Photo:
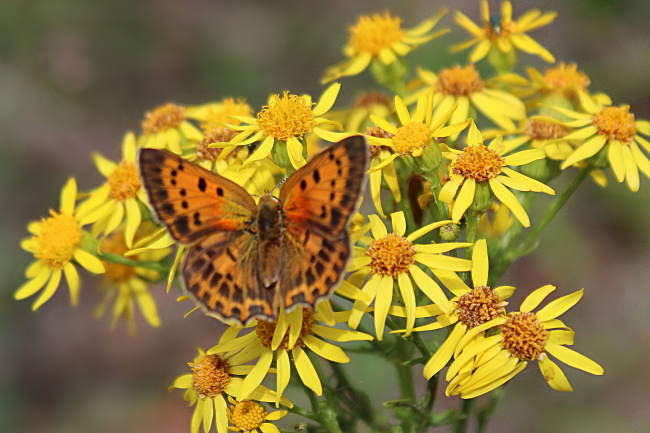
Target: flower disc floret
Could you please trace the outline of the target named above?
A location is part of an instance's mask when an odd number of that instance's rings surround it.
[[[398,17],[393,17],[386,11],[383,16],[375,13],[371,16],[360,16],[356,25],[350,26],[349,30],[350,34],[349,44],[353,47],[357,53],[367,52],[376,55],[383,49],[392,47],[396,43],[401,41],[404,36],[404,31],[401,27],[402,20]]]
[[[257,114],[258,124],[267,136],[271,136],[276,139],[285,141],[292,137],[301,138],[304,134],[313,130],[317,125],[314,114],[312,110],[313,103],[309,100],[303,97],[291,94],[286,90],[281,98],[279,94],[273,95],[274,100],[269,105],[265,107]]]
[[[254,401],[248,400],[244,400],[238,403],[228,411],[228,418],[231,424],[232,424],[240,430],[244,432],[248,432],[260,427],[265,420],[267,413],[262,405]]]
[[[224,126],[212,124],[206,124],[203,126],[204,134],[203,139],[197,144],[196,151],[197,158],[201,161],[209,161],[214,163],[223,149],[221,148],[212,148],[208,147],[209,144],[221,142],[228,142],[237,135],[237,131],[232,130]]]
[[[438,74],[438,78],[436,82],[436,91],[449,95],[460,96],[468,96],[473,93],[481,91],[484,87],[484,83],[479,74],[472,63],[464,67],[457,65],[452,68],[448,68],[444,69]]]
[[[272,350],[272,342],[275,330],[279,319],[272,322],[263,321],[259,320],[255,330],[259,338],[262,345]],[[315,323],[314,312],[308,309],[303,309],[303,314],[302,327],[298,338],[294,346],[304,347],[303,337],[312,335],[311,327]],[[289,350],[289,330],[287,330],[283,339],[280,345]]]
[[[48,265],[55,268],[61,268],[72,260],[75,250],[82,244],[82,234],[81,227],[73,216],[62,210],[60,213],[50,210],[51,217],[43,218],[38,224],[39,229],[38,234],[32,237],[38,244],[37,251],[34,255],[36,258],[41,259]]]
[[[621,107],[606,107],[598,113],[593,116],[591,123],[599,129],[597,133],[606,137],[608,141],[617,140],[623,143],[630,143],[635,136],[637,131],[634,114],[629,112],[629,106]]]
[[[198,362],[189,364],[193,371],[192,386],[197,395],[202,399],[209,398],[213,398],[218,395],[223,394],[231,378],[230,367],[228,361],[218,355],[204,355]]]
[[[561,138],[568,134],[568,130],[565,126],[537,119],[531,119],[526,126],[524,133],[534,140],[551,140]]]
[[[458,301],[457,311],[459,316],[459,321],[465,324],[470,329],[488,322],[491,320],[504,315],[507,302],[501,302],[498,292],[492,290],[487,286],[479,286],[474,288],[471,292],[463,294]]]
[[[509,314],[507,322],[500,326],[501,332],[503,336],[501,343],[502,347],[507,350],[514,356],[523,361],[533,361],[539,359],[543,359],[544,350],[549,337],[549,331],[544,328],[539,319],[534,313],[528,312],[518,312]]]
[[[142,122],[142,129],[144,134],[154,134],[169,129],[178,127],[182,121],[187,120],[187,115],[184,107],[171,103],[167,103],[167,104],[160,106],[145,114],[145,118]]]
[[[128,162],[122,161],[107,178],[107,182],[110,187],[110,197],[118,201],[123,202],[129,198],[135,198],[142,185],[139,176],[136,164]]]
[[[467,146],[456,160],[452,169],[454,174],[462,176],[466,178],[472,178],[479,182],[485,182],[501,173],[502,168],[505,164],[505,159],[499,156],[496,151],[489,149],[486,145],[478,144],[480,145]]]
[[[408,272],[409,266],[415,263],[415,257],[416,251],[412,242],[401,236],[392,233],[383,238],[374,240],[368,247],[364,255],[371,257],[370,272],[373,275],[378,274],[395,278],[401,273]]]
[[[423,152],[423,148],[429,144],[430,138],[430,130],[423,122],[412,122],[399,128],[396,133],[392,138],[395,152],[402,155],[407,154],[411,154],[416,157],[421,155]]]
[[[566,65],[562,62],[557,67],[547,69],[544,74],[544,84],[545,82],[547,92],[558,91],[570,95],[574,95],[577,90],[585,91],[590,84],[590,79],[585,73],[577,69],[577,65],[573,63]]]

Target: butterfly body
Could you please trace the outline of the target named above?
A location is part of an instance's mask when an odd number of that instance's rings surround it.
[[[245,324],[254,319],[274,320],[280,307],[289,312],[298,305],[313,308],[319,301],[329,297],[342,276],[351,254],[351,246],[346,226],[357,204],[364,184],[367,167],[366,145],[362,137],[350,137],[324,150],[289,177],[280,189],[279,199],[269,194],[262,196],[257,204],[247,191],[235,183],[169,152],[155,149],[142,149],[138,157],[141,177],[155,215],[165,225],[176,240],[189,246],[181,271],[186,290],[202,307],[206,313],[228,322]]]

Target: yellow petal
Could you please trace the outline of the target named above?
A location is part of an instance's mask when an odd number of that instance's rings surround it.
[[[529,149],[512,154],[505,157],[505,163],[510,166],[519,166],[524,165],[537,160],[543,159],[547,156],[543,149]]]
[[[449,204],[452,203],[458,189],[465,179],[463,176],[454,176],[447,182],[445,184],[442,188],[439,195],[439,199],[441,202]]]
[[[52,273],[52,268],[48,267],[43,269],[33,278],[27,281],[20,287],[17,290],[14,294],[14,299],[19,300],[24,299],[31,296],[37,292],[43,287],[50,277]]]
[[[302,382],[318,396],[322,395],[322,385],[315,369],[308,356],[301,347],[297,346],[292,349],[292,353],[295,365]]]
[[[535,314],[542,322],[554,319],[561,315],[575,305],[580,300],[584,293],[584,289],[581,290],[557,299],[551,302]]]
[[[406,312],[406,327],[404,337],[406,337],[411,334],[416,318],[415,312],[416,308],[416,300],[414,290],[410,279],[406,273],[400,273],[397,280],[399,289]]]
[[[546,285],[534,291],[525,298],[520,307],[520,312],[530,312],[536,308],[550,293],[554,291],[556,287],[552,285]]]
[[[246,161],[243,165],[247,165],[255,161],[261,160],[265,158],[270,154],[274,144],[275,140],[272,136],[267,136],[260,146]]]
[[[293,348],[301,334],[303,322],[303,307],[296,307],[291,313],[287,314],[288,324],[289,322],[289,328],[288,349]]]
[[[474,199],[476,186],[476,181],[472,178],[466,178],[454,203],[452,211],[452,218],[453,222],[458,223],[472,203]]]
[[[396,95],[394,99],[395,107],[400,121],[402,125],[407,125],[411,123],[410,115],[407,108],[404,103],[400,97]]]
[[[60,283],[62,272],[61,268],[57,268],[52,271],[51,277],[48,283],[45,288],[37,299],[32,306],[32,310],[36,310],[53,296]]]
[[[390,133],[394,135],[395,134],[397,133],[397,127],[391,123],[378,116],[372,114],[371,113],[370,118],[375,124],[377,126],[385,131]]]
[[[559,360],[568,365],[594,375],[601,375],[604,373],[604,369],[599,364],[585,356],[564,346],[558,345],[551,342],[546,343],[545,350]]]
[[[611,140],[608,151],[608,158],[614,172],[619,182],[623,182],[625,175],[626,170],[625,168],[625,164],[623,160],[622,147],[621,143],[617,140]]]
[[[638,168],[633,155],[629,146],[625,146],[622,150],[623,158],[625,166],[626,172],[625,176],[627,184],[632,192],[637,192],[640,186]]]
[[[570,155],[567,158],[562,165],[560,169],[564,169],[574,164],[579,161],[583,160],[592,156],[602,149],[602,148],[607,142],[607,138],[601,135],[596,135],[584,143],[580,146]]]
[[[443,270],[459,272],[464,272],[472,270],[472,261],[465,259],[449,256],[439,254],[437,255],[431,255],[416,253],[414,257],[415,261],[424,265],[433,270]]]
[[[494,194],[504,205],[508,207],[513,214],[524,227],[530,227],[530,220],[525,210],[518,201],[515,195],[511,192],[495,178],[491,178],[489,182],[490,187]]]
[[[374,316],[375,330],[377,339],[381,341],[383,337],[384,328],[389,309],[393,298],[393,289],[394,281],[392,277],[388,276],[382,276],[381,280],[379,281],[378,288],[375,300],[375,309]]]
[[[228,420],[226,414],[227,405],[224,396],[218,396],[214,398],[214,410],[216,425],[217,433],[228,433]],[[205,430],[206,433],[210,430]]]
[[[541,372],[548,384],[554,389],[558,391],[563,391],[572,392],[573,390],[568,380],[560,368],[547,356],[546,358],[538,360],[538,365]]]
[[[63,269],[69,289],[71,301],[72,306],[78,306],[80,282],[79,277],[76,269],[72,263],[69,262],[64,265]]]
[[[372,224],[371,229],[374,239],[380,239],[385,238],[388,234],[387,230],[384,224],[378,216],[373,214],[374,215],[369,215],[369,219]]]
[[[321,116],[331,109],[334,104],[339,92],[341,87],[340,83],[334,83],[323,93],[317,105],[312,110],[314,116]]]
[[[303,144],[295,137],[289,137],[287,140],[287,152],[291,163],[293,167],[297,169],[300,168],[306,164],[306,160],[303,156]]]
[[[133,241],[136,232],[140,224],[141,220],[141,215],[139,205],[135,198],[128,198],[125,200],[126,214],[125,241],[129,249],[133,247]]]
[[[284,348],[280,348],[277,352],[277,392],[275,402],[276,407],[279,407],[281,397],[289,382],[290,378],[290,370],[291,372],[289,356],[287,352]]]
[[[303,336],[303,341],[308,348],[321,357],[328,360],[339,363],[346,363],[350,361],[349,357],[344,352],[340,347],[331,344],[317,338],[312,335]]]
[[[246,377],[243,382],[237,396],[237,400],[240,401],[249,398],[250,394],[260,385],[268,372],[273,359],[273,352],[270,350],[266,350],[261,355],[259,359],[251,371]]]
[[[451,314],[453,310],[451,305],[447,297],[439,285],[421,269],[415,264],[409,265],[409,272],[415,283],[420,290],[435,304],[446,314]]]
[[[489,266],[487,244],[485,239],[479,239],[474,246],[472,257],[472,270],[471,268],[472,279],[474,286],[487,286]]]
[[[487,54],[492,46],[489,40],[483,38],[475,47],[470,54],[469,59],[471,63],[475,63],[484,58]]]
[[[449,361],[452,357],[456,348],[456,346],[467,330],[466,324],[458,323],[441,346],[438,349],[426,364],[423,373],[425,378],[430,379],[442,369]]]
[[[74,213],[74,206],[76,201],[77,189],[76,182],[74,178],[69,178],[63,188],[61,192],[61,197],[60,202],[61,206],[61,210],[71,215]]]
[[[406,229],[406,222],[403,211],[398,211],[400,212],[395,212],[391,214],[392,229],[392,233],[393,233],[399,236],[404,236]]]

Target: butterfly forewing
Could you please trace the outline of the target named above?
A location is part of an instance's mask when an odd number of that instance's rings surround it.
[[[275,314],[272,304],[273,293],[264,288],[258,277],[259,245],[254,235],[245,231],[232,231],[230,232],[218,232],[198,242],[190,248],[184,261],[182,273],[187,291],[197,299],[206,313],[217,317],[227,322],[246,324],[256,318],[272,320]]]
[[[186,160],[170,152],[156,149],[141,149],[138,158],[141,178],[151,205],[158,219],[167,226],[173,238],[182,243],[192,243],[218,231],[241,230],[249,225],[255,213],[256,204],[246,190],[233,182]]]
[[[283,204],[284,214],[290,229],[292,225],[308,224],[310,228],[322,231],[323,233],[336,235],[343,231],[352,213],[355,209],[364,183],[364,174],[367,169],[367,151],[364,138],[360,136],[352,136],[333,145],[316,155],[305,165],[288,178],[280,191],[280,200]]]

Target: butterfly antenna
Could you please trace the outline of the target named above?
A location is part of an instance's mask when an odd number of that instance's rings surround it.
[[[270,194],[271,194],[278,188],[284,184],[288,178],[288,176],[287,176],[276,185],[269,193]]]

